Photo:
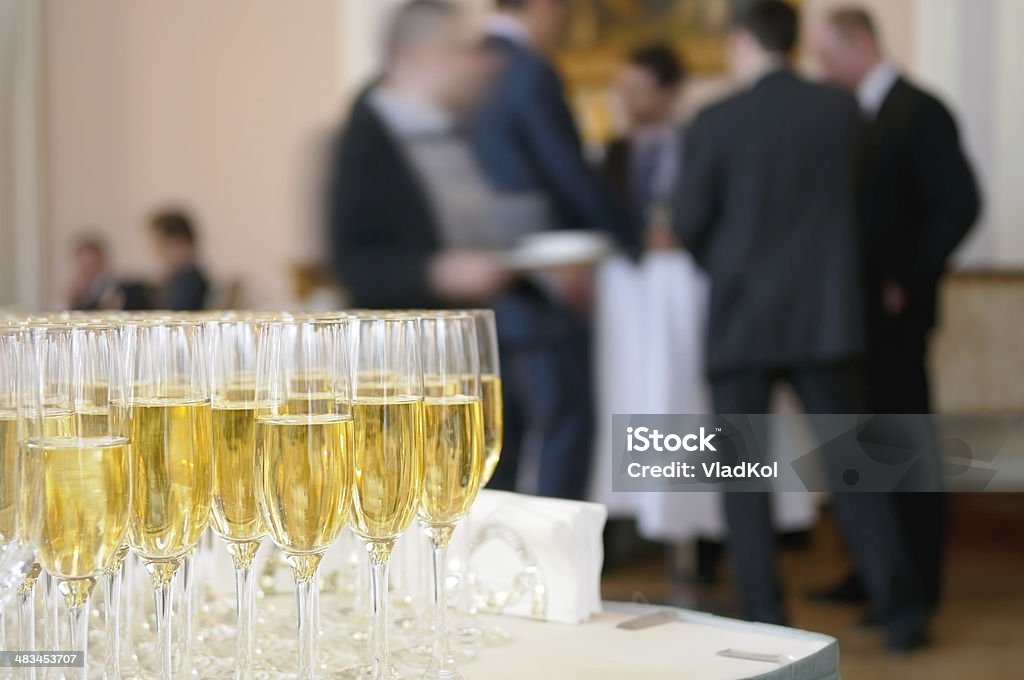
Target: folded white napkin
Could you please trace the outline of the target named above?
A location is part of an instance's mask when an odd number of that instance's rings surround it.
[[[452,550],[453,554],[465,554],[465,542],[469,542],[469,572],[478,600],[483,607],[502,613],[567,623],[580,623],[601,610],[600,577],[603,561],[602,533],[607,513],[603,505],[484,490],[457,531]]]
[[[601,611],[600,575],[603,563],[602,533],[607,513],[603,505],[495,491],[482,490],[468,515],[460,522],[449,549],[451,584],[465,585],[467,555],[469,580],[477,603],[485,610],[564,623],[578,623]],[[424,546],[419,523],[413,523],[399,542],[392,558],[391,581],[392,596],[429,600],[429,549]],[[347,532],[325,555],[319,571],[320,589],[333,592],[344,587],[368,587],[367,583],[358,583],[357,569],[366,572],[366,554],[357,539]],[[289,567],[269,539],[265,539],[254,564],[258,588],[264,595],[292,593],[295,587]],[[200,551],[198,573],[217,574],[217,578],[202,579],[209,590],[223,598],[234,594],[231,561],[221,541],[210,539],[208,548]]]

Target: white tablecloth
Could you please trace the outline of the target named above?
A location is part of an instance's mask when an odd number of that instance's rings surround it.
[[[484,649],[477,659],[462,664],[461,671],[466,679],[509,680],[570,680],[678,680],[682,679],[725,680],[748,678],[799,680],[838,680],[838,644],[828,636],[774,626],[747,623],[677,609],[678,621],[638,631],[617,629],[616,624],[633,616],[663,608],[610,603],[604,612],[587,623],[576,625],[547,623],[509,617],[485,617],[486,621],[501,627],[514,637],[507,645]],[[796,660],[786,665],[721,657],[716,652],[725,649],[793,656]]]
[[[706,413],[711,411],[710,396],[703,375],[703,349],[709,285],[689,255],[683,252],[659,252],[646,255],[638,265],[623,257],[612,258],[598,268],[595,337],[595,369],[598,421],[590,498],[607,506],[611,517],[637,517],[640,533],[650,539],[682,542],[696,537],[723,538],[726,532],[718,493],[617,493],[612,491],[611,416],[617,413]],[[812,493],[777,494],[774,506],[777,527],[788,531],[808,528],[815,520],[817,499]],[[780,435],[773,436],[771,447],[779,452],[809,450],[809,442],[786,440]],[[773,400],[773,410],[797,411],[796,402],[783,390]]]

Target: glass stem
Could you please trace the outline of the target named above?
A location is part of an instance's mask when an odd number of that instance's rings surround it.
[[[317,633],[315,626],[314,606],[315,602],[314,593],[316,586],[316,573],[322,558],[322,554],[288,555],[286,558],[292,568],[296,586],[298,622],[299,669],[298,680],[313,680],[317,661],[316,641]]]
[[[192,648],[194,616],[194,556],[194,552],[185,557],[182,561],[181,576],[181,587],[183,614],[180,627],[181,641],[181,647],[180,670],[182,675],[187,678],[193,676],[193,652]]]
[[[18,619],[19,633],[18,650],[36,650],[35,633],[35,605],[34,588],[36,580],[41,571],[41,566],[37,563],[32,566],[29,573],[18,588],[17,596],[18,604]],[[36,668],[25,668],[23,677],[29,680],[36,680]]]
[[[237,649],[236,680],[251,680],[253,672],[254,634],[254,602],[255,594],[252,564],[260,545],[259,541],[240,543],[228,543],[228,550],[232,557],[235,567],[237,623]]]
[[[121,639],[119,643],[121,649],[128,650],[129,657],[134,659],[134,620],[135,584],[139,561],[135,554],[129,554],[123,564],[118,576],[120,582],[121,600],[119,607],[119,619],[121,631]]]
[[[170,562],[156,562],[147,564],[147,570],[150,574],[154,585],[154,591],[158,647],[158,679],[163,680],[171,680],[173,672],[172,661],[172,603],[174,575],[180,565],[180,560]]]
[[[427,677],[438,678],[450,678],[455,676],[455,665],[449,649],[449,639],[446,622],[446,609],[447,551],[453,528],[449,526],[429,527],[424,528],[431,542],[433,573],[434,642],[432,659],[427,672]]]
[[[58,602],[58,591],[56,581],[49,573],[44,573],[43,584],[44,606],[44,649],[51,651],[58,651],[60,647],[60,636]]]
[[[120,609],[121,583],[121,568],[106,571],[102,577],[102,591],[104,602],[104,617],[106,637],[105,680],[120,680]]]
[[[95,579],[91,578],[63,581],[59,585],[60,590],[64,597],[68,611],[70,651],[82,653],[85,658],[82,666],[76,674],[80,680],[88,680],[88,635],[89,613],[89,599],[95,584]]]
[[[387,610],[389,559],[395,541],[369,543],[367,547],[370,561],[371,605],[372,624],[371,629],[371,647],[373,651],[372,672],[371,677],[375,680],[390,680],[390,656],[387,632],[388,623]]]

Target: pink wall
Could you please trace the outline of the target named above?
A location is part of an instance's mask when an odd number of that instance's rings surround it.
[[[317,157],[337,112],[337,5],[331,0],[174,0],[65,0],[47,3],[44,16],[45,134],[44,220],[51,235],[47,299],[55,300],[63,286],[67,242],[84,225],[94,225],[110,239],[119,270],[145,275],[152,264],[142,218],[156,206],[175,200],[192,207],[201,225],[203,257],[215,279],[244,278],[246,304],[257,307],[282,306],[290,300],[288,265],[318,251],[315,190]]]

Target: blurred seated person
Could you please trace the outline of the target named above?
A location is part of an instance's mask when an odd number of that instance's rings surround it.
[[[400,8],[389,29],[384,73],[356,101],[337,145],[328,186],[328,215],[334,273],[349,290],[352,304],[362,307],[437,307],[482,304],[507,288],[511,281],[495,254],[496,243],[492,222],[497,197],[489,190],[460,127],[486,83],[489,69],[487,57],[477,45],[456,6],[440,0],[415,0]]]
[[[606,150],[605,173],[625,204],[630,207],[630,216],[635,242],[644,242],[651,227],[663,226],[660,244],[669,238],[670,230],[666,224],[659,226],[658,211],[668,210],[681,158],[682,130],[675,117],[676,104],[685,79],[684,67],[675,51],[667,45],[655,44],[638,49],[631,54],[619,74],[616,89],[630,128],[627,134],[612,141]]]
[[[175,311],[190,311],[204,309],[210,284],[196,262],[196,233],[191,218],[184,211],[172,209],[156,213],[149,221],[154,246],[162,272],[162,279],[154,300],[154,307]]]
[[[145,284],[137,281],[124,280],[115,278],[110,271],[105,243],[98,236],[86,235],[77,239],[73,248],[72,263],[72,280],[65,298],[65,305],[68,309],[85,311],[96,310],[143,310],[149,308],[150,292]]]
[[[108,261],[105,244],[99,237],[88,235],[77,238],[73,247],[71,280],[65,298],[66,308],[73,310],[90,310],[109,309],[114,305],[117,285],[109,271]]]

